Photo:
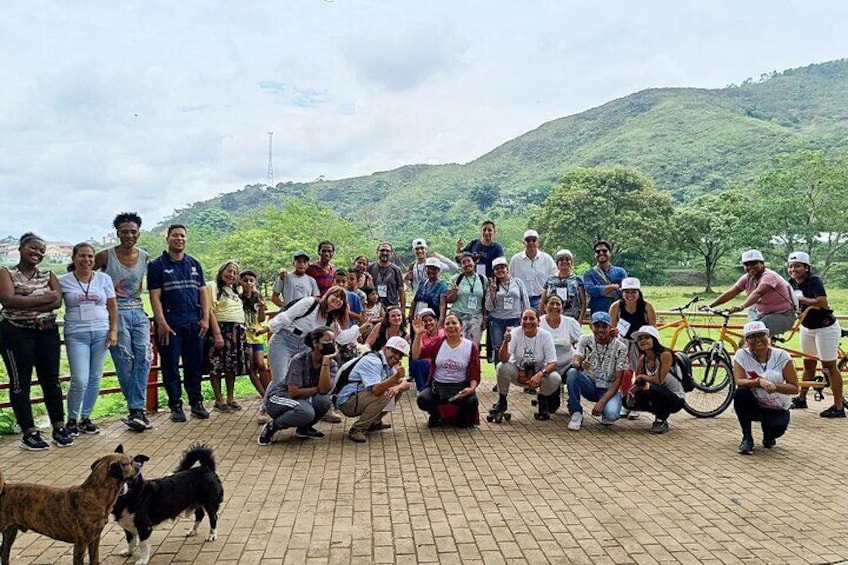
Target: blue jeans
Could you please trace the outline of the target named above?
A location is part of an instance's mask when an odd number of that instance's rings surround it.
[[[268,403],[269,393],[273,390],[286,378],[291,358],[296,354],[307,349],[305,343],[303,334],[299,336],[287,330],[284,329],[272,335],[268,342],[268,359],[272,374],[272,380],[267,387],[264,402],[267,408]]]
[[[99,330],[67,333],[64,336],[71,376],[71,381],[67,396],[67,411],[69,420],[76,420],[89,418],[99,394],[107,347],[106,341],[108,330]]]
[[[150,323],[144,310],[119,310],[118,343],[110,351],[123,394],[130,410],[144,409],[145,405],[147,380],[152,358],[152,350],[150,338]]]
[[[520,318],[502,319],[489,317],[489,334],[491,338],[493,357],[493,364],[497,367],[499,360],[499,351],[505,335],[507,327],[516,327],[520,325]]]
[[[567,371],[566,384],[568,395],[568,402],[567,404],[569,413],[582,412],[581,397],[584,397],[591,401],[598,402],[608,389],[605,389],[596,387],[594,381],[585,373],[575,368],[572,368]],[[606,420],[614,421],[619,418],[622,405],[622,397],[620,392],[616,392],[607,402],[604,407],[602,415]]]
[[[159,343],[160,363],[162,369],[163,383],[168,396],[169,407],[181,406],[182,385],[179,369],[180,358],[183,364],[183,376],[185,388],[190,404],[202,401],[201,382],[201,367],[203,352],[203,341],[199,335],[199,325],[195,323],[184,326],[172,327],[174,334],[170,335],[168,344]]]

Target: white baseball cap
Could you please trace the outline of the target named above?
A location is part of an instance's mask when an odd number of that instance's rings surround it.
[[[810,264],[810,256],[805,252],[801,252],[799,251],[791,253],[788,257],[787,262],[791,263],[794,262],[805,264],[809,266]]]
[[[492,262],[492,266],[493,270],[496,266],[502,265],[508,267],[508,261],[503,257],[496,257]]]
[[[563,257],[568,257],[572,259],[573,259],[573,254],[570,250],[566,249],[561,249],[557,251],[555,255],[555,259],[559,259]]]
[[[766,335],[771,334],[769,330],[763,322],[759,321],[753,321],[744,325],[743,330],[743,334],[746,339],[749,335],[761,333],[766,333]]]
[[[631,334],[631,339],[635,340],[642,336],[648,335],[653,337],[659,342],[660,338],[659,333],[656,327],[648,325],[640,327],[635,333]]]
[[[419,247],[429,248],[428,247],[426,240],[422,239],[423,238],[419,238],[412,241],[412,249],[414,250]]]
[[[525,240],[528,238],[534,238],[538,239],[539,237],[538,232],[535,230],[530,229],[524,232],[523,239]]]
[[[410,348],[409,343],[404,339],[398,336],[393,336],[388,339],[386,343],[386,347],[390,348],[395,350],[402,355],[408,356]]]
[[[641,285],[640,280],[637,278],[631,277],[627,277],[622,280],[621,286],[621,290],[641,290]]]
[[[751,249],[743,252],[741,260],[742,263],[759,261],[760,262],[764,262],[764,258],[761,252],[755,249]]]
[[[425,264],[425,268],[434,267],[440,270],[441,270],[442,266],[442,264],[440,260],[434,257],[431,257],[426,259]]]
[[[434,318],[436,318],[437,317],[433,309],[429,308],[424,308],[418,313],[418,317],[430,316]]]

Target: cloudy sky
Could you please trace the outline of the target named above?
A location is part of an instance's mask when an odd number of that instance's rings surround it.
[[[361,176],[411,163],[466,162],[549,120],[576,113],[644,88],[664,86],[721,87],[769,72],[848,56],[848,2],[697,1],[433,0],[427,1],[321,0],[133,2],[36,0],[3,2],[0,37],[0,237],[34,229],[50,239],[78,240],[106,233],[117,210],[138,210],[149,228],[177,208],[266,179],[268,131],[274,131],[275,181]]]

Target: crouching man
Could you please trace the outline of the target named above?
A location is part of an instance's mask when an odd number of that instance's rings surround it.
[[[507,412],[507,395],[511,383],[536,390],[538,411],[535,415],[536,420],[550,420],[550,411],[559,408],[559,398],[562,381],[561,375],[556,372],[557,358],[553,337],[550,333],[538,327],[538,318],[534,309],[527,309],[522,313],[521,326],[506,333],[499,351],[500,364],[497,370],[497,379],[499,400],[492,408],[492,413]]]
[[[264,426],[257,440],[260,446],[269,446],[276,432],[284,429],[295,428],[295,437],[307,439],[323,439],[326,435],[313,427],[331,408],[330,394],[337,372],[335,336],[329,327],[319,327],[306,334],[304,342],[309,349],[296,354],[291,360],[285,378],[267,390],[266,403],[267,413],[273,420]]]
[[[410,388],[410,382],[405,379],[405,372],[400,362],[409,352],[409,343],[401,337],[395,336],[388,339],[381,351],[367,353],[350,363],[355,363],[350,370],[347,383],[339,390],[336,402],[337,406],[345,416],[359,418],[351,427],[348,434],[351,441],[360,443],[367,442],[366,433],[391,428],[390,424],[382,422],[386,408],[392,400],[397,400],[401,394]]]
[[[611,320],[607,312],[594,312],[591,319],[592,335],[582,335],[578,341],[571,368],[567,371],[566,386],[568,393],[568,409],[571,416],[568,429],[574,431],[580,430],[583,419],[581,396],[595,402],[592,411],[592,416],[601,416],[601,424],[612,425],[619,417],[622,405],[622,398],[619,390],[622,380],[622,374],[627,365],[628,347],[624,342],[613,337],[610,326]]]

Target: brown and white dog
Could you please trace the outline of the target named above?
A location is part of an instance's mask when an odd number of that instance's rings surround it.
[[[0,531],[3,537],[0,559],[3,565],[9,565],[11,548],[19,531],[31,530],[54,539],[74,544],[73,559],[74,565],[82,565],[87,550],[90,565],[99,564],[99,545],[101,533],[108,520],[110,511],[119,495],[127,491],[127,484],[136,474],[131,457],[123,453],[123,448],[120,444],[115,452],[100,458],[91,465],[92,472],[81,486],[59,487],[26,483],[6,484],[0,474]]]

